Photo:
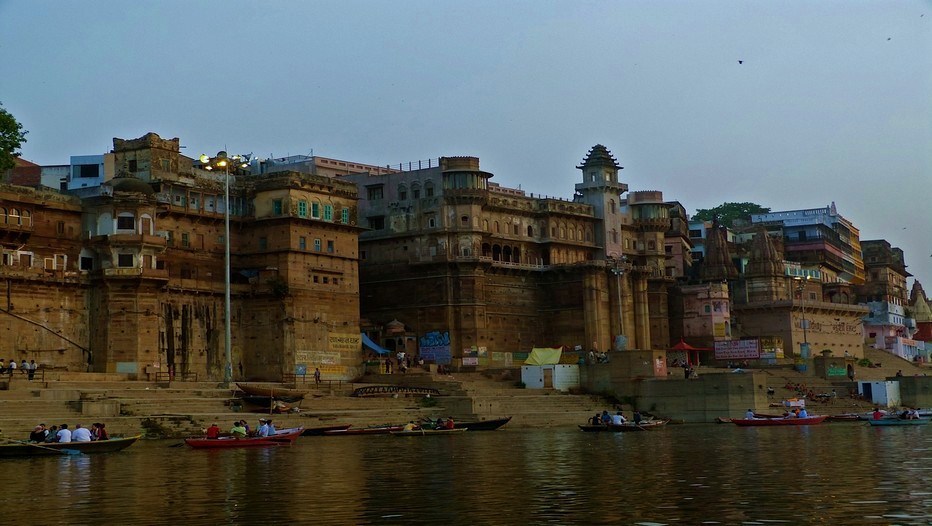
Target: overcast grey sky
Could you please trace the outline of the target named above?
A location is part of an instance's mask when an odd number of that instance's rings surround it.
[[[109,152],[113,137],[136,138],[152,130],[165,138],[179,137],[189,157],[220,150],[261,155],[313,154],[382,165],[453,155],[475,155],[499,184],[570,199],[580,174],[575,168],[593,144],[605,144],[625,168],[621,177],[634,190],[659,190],[692,212],[728,201],[750,201],[777,210],[822,207],[832,203],[861,230],[861,239],[884,239],[905,250],[908,268],[932,293],[932,5],[927,1],[523,1],[267,1],[51,2],[39,0],[0,0],[0,101],[29,131],[22,157],[41,164],[67,164],[69,156]]]

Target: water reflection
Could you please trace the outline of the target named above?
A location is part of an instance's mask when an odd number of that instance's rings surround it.
[[[7,502],[26,504],[46,522],[147,524],[248,524],[293,522],[299,524],[676,524],[721,523],[927,524],[932,518],[932,433],[922,428],[872,428],[857,424],[833,424],[807,428],[739,428],[732,426],[671,426],[665,430],[636,434],[592,434],[571,430],[521,430],[401,439],[389,436],[301,438],[295,447],[214,451],[192,450],[167,441],[144,442],[117,454],[4,460],[0,491]]]

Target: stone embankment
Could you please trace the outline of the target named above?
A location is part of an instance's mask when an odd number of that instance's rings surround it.
[[[458,420],[479,420],[512,416],[510,427],[537,427],[572,426],[583,421],[595,411],[612,407],[600,397],[521,389],[515,386],[513,380],[494,380],[475,374],[453,375],[410,374],[404,375],[369,375],[360,383],[323,382],[320,386],[310,383],[291,386],[308,391],[303,401],[292,404],[296,411],[271,415],[261,409],[236,402],[234,389],[224,388],[216,383],[172,382],[167,384],[122,380],[119,375],[70,373],[47,379],[30,381],[18,375],[0,385],[0,436],[10,439],[22,439],[38,424],[57,425],[63,423],[88,425],[103,421],[112,435],[144,434],[149,437],[181,437],[199,435],[204,428],[216,422],[223,428],[229,428],[235,420],[244,419],[254,426],[261,417],[273,418],[278,428],[298,426],[311,427],[351,424],[356,427],[451,416]],[[353,397],[355,388],[388,384],[435,388],[441,395],[432,397],[410,396]]]
[[[324,382],[318,387],[313,382],[287,386],[306,390],[307,394],[292,413],[271,415],[279,428],[296,426],[315,427],[348,424],[358,427],[450,416],[457,420],[480,420],[511,416],[509,427],[571,427],[584,422],[597,411],[615,409],[613,403],[599,396],[518,388],[512,375],[488,376],[477,373],[438,375],[417,370],[404,375],[368,375],[356,383]],[[32,381],[17,372],[11,379],[0,378],[0,436],[10,439],[22,439],[38,422],[50,425],[104,422],[112,435],[144,434],[149,437],[181,437],[198,435],[213,422],[227,429],[234,420],[245,419],[252,425],[268,413],[250,411],[234,401],[235,390],[206,382],[173,382],[166,384],[141,381],[127,381],[119,374],[75,373],[50,374]],[[763,370],[768,378],[764,387],[774,389],[770,399],[776,413],[782,400],[799,395],[784,386],[802,383],[817,393],[836,391],[839,397],[830,403],[816,405],[815,411],[824,414],[869,411],[871,403],[847,397],[851,383],[846,381],[830,382],[784,368]],[[867,350],[866,357],[880,367],[857,367],[857,380],[880,380],[893,377],[900,370],[905,376],[924,375],[929,370],[880,351]],[[352,397],[353,389],[372,385],[403,385],[438,389],[440,396],[427,398],[418,396]],[[728,370],[703,368],[702,374],[728,374]],[[633,408],[626,405],[624,409],[629,416]]]

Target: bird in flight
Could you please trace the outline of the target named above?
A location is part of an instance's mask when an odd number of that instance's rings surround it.
[[[743,64],[743,60],[738,60],[739,65],[740,64]]]

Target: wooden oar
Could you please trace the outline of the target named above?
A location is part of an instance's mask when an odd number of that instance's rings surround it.
[[[12,443],[21,445],[25,445],[56,452],[60,454],[69,455],[79,455],[83,453],[79,450],[71,449],[60,448],[62,449],[49,447],[29,442],[10,439],[0,437],[4,441]]]

